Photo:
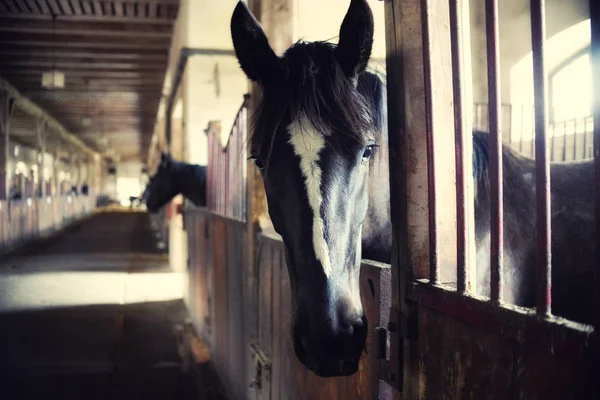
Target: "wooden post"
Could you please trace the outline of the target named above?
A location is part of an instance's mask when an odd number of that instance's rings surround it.
[[[60,163],[61,145],[61,141],[60,137],[57,139],[55,151],[54,164],[55,190],[54,195],[55,197],[59,197],[61,195],[60,190],[59,174],[60,170]]]
[[[12,98],[8,92],[4,92],[0,98],[0,123],[4,138],[3,166],[4,172],[4,192],[2,198],[8,200],[9,200],[10,186],[10,173],[9,168],[11,155],[10,146],[10,116],[11,116],[14,104],[14,98]]]
[[[250,262],[245,274],[248,282],[245,286],[244,300],[256,306],[250,308],[254,310],[253,315],[246,316],[248,334],[244,336],[250,341],[243,344],[246,352],[245,362],[247,383],[254,378],[255,370],[254,361],[250,353],[250,345],[257,340],[258,331],[257,320],[258,283],[256,279],[258,275],[256,261],[256,231],[273,228],[269,217],[266,196],[261,175],[251,159],[247,164],[247,258]],[[250,10],[261,24],[272,48],[276,54],[280,55],[292,45],[294,40],[293,26],[294,18],[294,0],[249,0],[248,5]],[[250,97],[248,103],[247,119],[248,137],[251,138],[250,122],[261,97],[261,91],[257,84],[249,81],[249,89]],[[248,388],[247,397],[253,399],[256,395],[254,389]],[[248,145],[246,159],[250,156],[250,147]],[[267,394],[270,390],[265,388]]]
[[[44,175],[43,171],[44,167],[46,144],[46,130],[45,132],[46,124],[44,120],[38,119],[36,125],[36,129],[37,143],[38,151],[40,155],[37,159],[38,171],[38,184],[42,199],[46,197],[46,188]]]
[[[430,228],[437,228],[437,258],[431,261],[438,265],[440,283],[456,282],[456,226],[455,157],[452,150],[455,145],[451,55],[449,24],[449,3],[445,1],[421,0],[392,0],[387,2],[385,10],[386,28],[389,144],[390,150],[390,181],[394,243],[392,258],[393,283],[392,313],[390,317],[408,325],[413,311],[405,302],[407,283],[412,279],[429,279],[430,265]],[[398,389],[402,390],[404,398],[417,398],[421,373],[418,361],[418,347],[397,334],[391,333],[391,369],[399,374],[391,383]],[[429,201],[428,180],[437,195]],[[435,218],[430,222],[428,203],[436,210]],[[466,106],[467,127],[470,131],[470,106]],[[435,157],[432,161],[433,171],[428,171],[428,158],[431,154]],[[460,13],[466,27],[468,12],[463,9]],[[463,103],[468,103],[471,96],[468,92]],[[473,226],[468,220],[467,230]],[[467,67],[466,78],[471,77]],[[469,41],[463,39],[463,46]],[[464,53],[470,54],[468,47]],[[465,149],[470,159],[469,149]]]

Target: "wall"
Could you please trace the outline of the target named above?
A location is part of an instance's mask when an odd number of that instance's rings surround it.
[[[501,96],[503,102],[511,102],[511,97],[510,73],[513,66],[522,58],[531,52],[531,31],[529,2],[518,0],[504,0],[498,3],[500,47]],[[475,102],[487,102],[487,90],[486,43],[485,0],[470,0],[472,61],[473,69],[473,93]],[[547,0],[546,5],[546,30],[548,38],[584,20],[589,18],[589,6],[587,0]]]

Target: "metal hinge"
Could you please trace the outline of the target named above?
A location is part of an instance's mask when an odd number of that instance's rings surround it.
[[[251,343],[250,347],[251,355],[254,361],[255,371],[255,375],[250,384],[250,387],[257,390],[261,390],[262,386],[263,378],[266,382],[270,382],[271,378],[271,362],[267,356],[261,351],[257,345]]]
[[[403,383],[403,362],[402,351],[403,351],[401,339],[407,340],[413,342],[417,341],[418,337],[418,328],[416,311],[407,316],[401,313],[398,309],[391,308],[389,321],[386,327],[376,327],[374,337],[376,353],[376,357],[381,360],[380,367],[380,378],[398,391],[402,391]]]

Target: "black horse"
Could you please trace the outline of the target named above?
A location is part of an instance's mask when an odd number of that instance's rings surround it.
[[[156,173],[150,179],[143,193],[142,198],[150,212],[154,213],[158,212],[161,208],[173,198],[180,193],[197,206],[206,206],[206,167],[204,166],[173,160],[170,155],[161,152],[161,161]]]
[[[387,141],[386,90],[381,78],[366,70],[371,51],[374,31],[372,12],[365,0],[352,0],[341,27],[338,46],[326,42],[296,43],[280,57],[274,53],[260,25],[241,1],[237,4],[231,20],[231,31],[236,54],[242,69],[249,79],[258,82],[262,92],[262,100],[254,116],[250,150],[264,181],[270,215],[275,229],[283,237],[293,300],[293,340],[296,353],[301,362],[320,376],[350,375],[357,371],[359,360],[365,344],[367,328],[359,294],[359,271],[362,257],[390,263],[392,236],[390,217],[389,172]],[[552,282],[553,308],[558,315],[589,323],[591,316],[594,239],[593,166],[591,161],[552,165],[552,234],[553,271]],[[504,232],[505,254],[503,296],[505,301],[525,306],[533,306],[535,258],[535,167],[532,161],[503,146]],[[473,166],[476,192],[475,204],[478,286],[479,294],[489,293],[490,255],[489,237],[490,201],[488,134],[473,132]]]

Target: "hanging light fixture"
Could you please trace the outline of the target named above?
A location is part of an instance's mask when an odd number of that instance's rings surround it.
[[[52,14],[52,30],[53,52],[52,70],[44,72],[42,75],[42,87],[49,89],[64,89],[64,74],[61,72],[56,70],[55,66],[56,56],[56,47],[55,24],[57,16],[54,14]]]

